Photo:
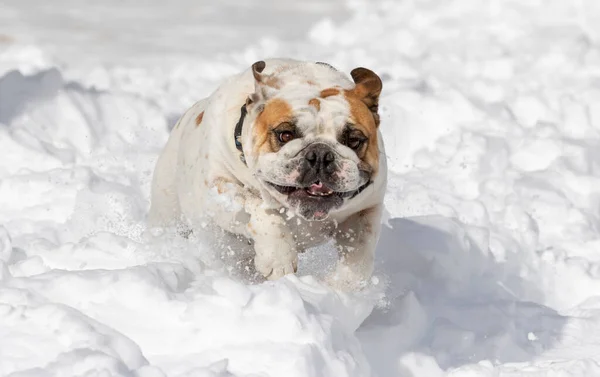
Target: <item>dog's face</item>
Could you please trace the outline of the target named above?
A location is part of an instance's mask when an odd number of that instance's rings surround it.
[[[256,91],[247,101],[248,119],[251,129],[246,138],[250,145],[244,147],[249,167],[262,184],[261,189],[287,208],[306,220],[324,220],[332,211],[342,208],[370,184],[378,172],[379,162],[377,104],[382,85],[378,76],[369,70],[360,67],[351,72],[354,83],[330,66],[320,63],[288,67],[268,75],[262,73],[265,67],[264,61],[253,64],[253,71],[256,82]]]

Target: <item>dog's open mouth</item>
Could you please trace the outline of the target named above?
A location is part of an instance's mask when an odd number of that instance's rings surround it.
[[[344,192],[335,191],[320,181],[316,181],[307,187],[291,186],[285,186],[279,185],[269,182],[269,184],[279,192],[283,194],[304,194],[310,197],[318,198],[341,197],[347,197],[354,196],[361,192],[370,183],[367,183],[356,190]]]
[[[334,191],[320,181],[318,181],[307,187],[285,186],[277,185],[272,183],[268,183],[274,188],[281,193],[286,194],[290,194],[299,191],[304,191],[307,195],[317,197],[329,197],[329,196],[342,194],[342,193]]]
[[[308,194],[312,196],[317,196],[324,197],[329,196],[334,194],[334,191],[329,188],[330,187],[325,186],[322,182],[318,181],[318,182],[311,184],[309,187],[305,189]]]
[[[315,220],[317,221],[325,219],[331,211],[342,206],[345,199],[352,199],[363,191],[371,182],[366,183],[357,189],[350,191],[337,191],[327,183],[320,180],[307,185],[291,186],[278,185],[273,183],[267,182],[274,190],[285,195],[286,206],[292,208],[302,217],[307,220]]]

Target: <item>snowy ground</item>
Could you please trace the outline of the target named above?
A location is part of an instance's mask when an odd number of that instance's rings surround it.
[[[600,22],[600,1],[529,0],[277,1],[147,1],[3,0],[0,9],[0,376],[126,376],[281,377],[600,376]],[[246,285],[228,277],[223,265],[201,241],[189,242],[168,234],[153,243],[143,237],[152,167],[175,119],[194,101],[210,93],[221,79],[272,55],[327,61],[346,71],[363,64],[383,76],[382,121],[391,173],[386,202],[389,217],[378,250],[377,284],[368,292],[352,295],[333,292],[314,278],[332,258],[327,246],[302,257],[300,276],[260,285]]]

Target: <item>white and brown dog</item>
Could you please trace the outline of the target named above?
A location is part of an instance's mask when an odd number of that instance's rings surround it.
[[[357,68],[351,72],[352,80],[328,64],[276,59],[254,63],[250,69],[229,79],[209,97],[198,102],[185,113],[174,128],[154,172],[149,220],[152,226],[165,226],[183,223],[194,229],[209,222],[228,232],[246,237],[250,246],[254,248],[254,265],[259,273],[270,280],[297,271],[298,252],[334,238],[339,252],[339,262],[331,281],[340,287],[354,288],[366,281],[372,274],[375,247],[379,236],[387,172],[382,140],[379,130],[378,100],[382,87],[381,79],[369,69]]]

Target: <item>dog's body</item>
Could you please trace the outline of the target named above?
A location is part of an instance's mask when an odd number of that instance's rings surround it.
[[[211,95],[192,106],[181,118],[174,128],[155,169],[149,219],[152,226],[166,226],[184,222],[193,230],[209,222],[229,232],[245,237],[254,244],[256,270],[269,279],[275,279],[297,270],[297,253],[334,237],[340,254],[340,261],[334,277],[338,284],[353,287],[369,278],[372,272],[374,252],[378,237],[387,174],[382,141],[378,129],[377,102],[382,83],[374,73],[362,68],[352,71],[355,83],[329,65],[288,60],[270,60],[255,63],[251,69],[231,78]]]

